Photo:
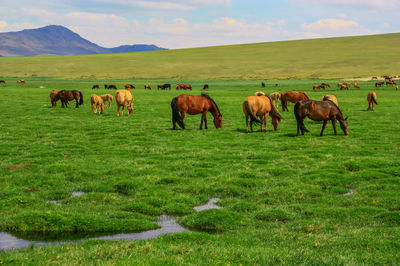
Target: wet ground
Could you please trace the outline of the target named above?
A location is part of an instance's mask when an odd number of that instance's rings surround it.
[[[138,233],[133,233],[109,235],[97,237],[89,237],[82,239],[77,240],[61,241],[32,241],[20,238],[4,232],[0,232],[0,250],[6,250],[17,249],[27,247],[32,245],[37,246],[56,245],[79,242],[87,240],[107,240],[111,241],[126,240],[143,240],[152,239],[157,237],[161,235],[168,234],[184,232],[189,230],[183,227],[177,223],[176,219],[178,218],[164,215],[161,215],[157,223],[161,228]],[[213,209],[220,209],[221,207],[215,204],[220,200],[217,198],[211,198],[207,204],[199,206],[194,207],[195,210],[199,212],[204,210]],[[73,192],[70,196],[80,196],[84,194],[83,192]]]

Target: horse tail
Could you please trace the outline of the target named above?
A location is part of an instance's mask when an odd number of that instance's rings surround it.
[[[373,102],[378,105],[375,94],[370,95],[373,97],[371,97]]]
[[[80,100],[79,105],[82,105],[83,103],[83,96],[82,92],[79,91],[80,95]]]
[[[183,129],[185,129],[185,126],[182,119],[181,114],[180,116],[179,111],[177,105],[177,97],[176,97],[171,100],[172,115],[172,119],[173,123],[176,122],[177,122],[179,126]]]
[[[252,122],[256,122],[257,123],[262,124],[262,120],[261,122],[257,117],[256,118],[253,114],[250,106],[248,102],[249,101],[245,101],[244,106],[246,111],[249,115],[251,119]]]
[[[284,93],[283,92],[280,96],[281,104],[283,112],[284,110],[284,109],[286,106],[286,96],[285,98],[286,94]]]
[[[279,122],[282,119],[284,119],[281,115],[278,110],[273,103],[273,102],[270,96],[266,95],[266,98],[267,96],[270,102],[271,108],[270,114],[272,116],[270,117],[277,118]]]
[[[302,119],[301,118],[299,114],[300,102],[297,102],[294,107],[294,112],[296,119],[297,123],[300,127],[300,128],[306,132],[310,132],[309,131],[305,126]]]

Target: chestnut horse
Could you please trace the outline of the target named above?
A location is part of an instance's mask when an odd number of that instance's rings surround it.
[[[266,133],[266,122],[269,114],[272,118],[272,125],[274,126],[274,130],[278,130],[278,125],[281,119],[283,119],[276,107],[275,107],[271,98],[266,95],[259,94],[256,96],[250,96],[245,99],[242,106],[246,121],[246,131],[248,134],[248,119],[250,115],[250,128],[253,133],[253,122],[259,123],[261,125],[260,129],[262,132],[262,126],[264,123],[264,130]],[[257,115],[259,118],[258,120]]]
[[[343,131],[345,135],[348,135],[347,126],[347,121],[348,117],[344,118],[342,113],[338,106],[331,101],[330,100],[324,101],[303,100],[296,103],[294,107],[294,113],[296,118],[297,124],[297,136],[299,136],[300,129],[303,136],[304,135],[304,131],[309,132],[306,128],[303,122],[306,116],[315,121],[324,121],[320,135],[323,136],[323,132],[328,120],[331,120],[335,135],[337,135],[336,126],[336,120],[338,120]]]
[[[62,103],[62,108],[67,107],[68,107],[68,102],[75,99],[76,103],[76,108],[83,104],[83,97],[82,92],[75,90],[60,90],[55,96],[53,100],[56,102],[56,101],[60,99]]]
[[[122,107],[122,115],[123,117],[123,113],[125,106],[126,106],[128,110],[128,116],[130,115],[133,109],[132,105],[133,99],[133,95],[131,89],[129,88],[130,89],[125,89],[117,90],[115,97],[117,105],[117,116],[120,116],[120,107]]]
[[[208,129],[207,124],[207,112],[210,111],[214,118],[213,122],[216,128],[222,128],[222,115],[216,103],[211,97],[206,94],[196,95],[192,95],[182,94],[172,99],[171,103],[172,113],[172,117],[173,129],[176,130],[176,122],[183,129],[185,129],[184,119],[186,114],[187,113],[191,115],[202,114],[200,126],[200,130],[202,129],[204,120],[205,125],[205,129]]]
[[[300,91],[301,92],[293,91],[289,91],[281,93],[281,99],[282,111],[284,112],[285,110],[288,111],[287,105],[287,101],[289,101],[293,103],[295,103],[301,100],[309,99],[309,98],[304,92]]]
[[[110,107],[111,103],[112,103],[114,98],[113,97],[111,94],[103,94],[105,95],[100,95],[100,96],[103,100],[105,104],[106,100],[108,103],[108,107]]]
[[[50,98],[52,106],[52,107],[56,107],[56,101],[54,100],[56,95],[57,95],[60,90],[52,90],[50,94]]]
[[[103,100],[101,96],[94,94],[92,94],[91,97],[91,108],[93,112],[93,113],[97,113],[97,110],[99,110],[99,114],[103,114],[105,107],[104,101]]]
[[[378,104],[377,101],[377,97],[375,92],[374,91],[370,91],[372,92],[369,92],[367,96],[367,100],[369,105],[367,110],[369,110],[373,111],[374,109],[374,104]]]

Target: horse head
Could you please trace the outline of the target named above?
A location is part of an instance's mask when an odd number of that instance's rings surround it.
[[[339,120],[341,129],[342,129],[345,135],[348,135],[348,131],[347,129],[348,125],[347,121],[348,117],[346,117],[346,118],[341,121],[342,120]]]
[[[215,127],[218,128],[222,128],[222,115],[220,114],[216,115],[215,116],[213,122],[214,120],[214,123]]]

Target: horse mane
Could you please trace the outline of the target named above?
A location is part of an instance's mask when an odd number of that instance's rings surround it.
[[[218,106],[214,100],[207,94],[202,93],[201,96],[202,96],[212,101],[215,105],[219,114],[222,115],[218,107]]]
[[[334,102],[328,99],[324,101],[326,101],[332,103],[338,110],[341,116],[344,118],[344,117],[341,110],[340,109]]]
[[[307,100],[311,100],[310,99],[303,91],[298,92],[305,96]]]

